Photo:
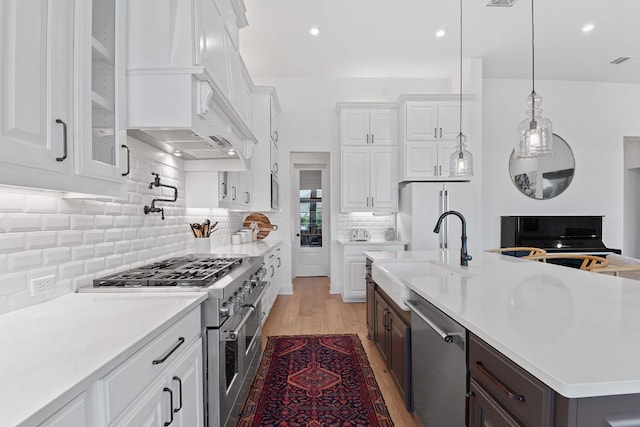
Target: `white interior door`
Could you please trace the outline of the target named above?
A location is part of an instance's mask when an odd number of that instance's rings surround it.
[[[328,249],[329,242],[323,238],[323,225],[329,226],[329,221],[322,214],[329,211],[325,209],[328,196],[323,189],[328,188],[327,181],[328,168],[301,168],[295,167],[295,175],[294,196],[296,211],[294,224],[296,224],[294,249],[295,255],[294,274],[299,277],[304,276],[329,276]]]

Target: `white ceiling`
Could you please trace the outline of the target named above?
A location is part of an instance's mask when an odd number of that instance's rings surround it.
[[[241,30],[241,53],[252,76],[377,77],[454,77],[459,66],[460,18],[458,0],[245,0],[249,26]],[[640,83],[640,0],[535,0],[536,79],[625,82]],[[483,58],[484,78],[531,78],[531,4],[529,0],[519,0],[511,7],[486,7],[487,0],[464,0],[464,58]],[[621,65],[610,65],[610,61],[622,55],[632,58]],[[596,28],[589,34],[582,34],[581,27],[590,21]],[[308,33],[311,26],[319,26],[321,33],[316,39]],[[438,39],[433,35],[440,27],[448,31],[445,37]]]

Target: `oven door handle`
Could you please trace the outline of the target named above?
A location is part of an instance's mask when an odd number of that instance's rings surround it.
[[[245,307],[246,312],[236,327],[231,330],[224,330],[220,331],[220,341],[236,341],[240,332],[255,310],[254,306]]]

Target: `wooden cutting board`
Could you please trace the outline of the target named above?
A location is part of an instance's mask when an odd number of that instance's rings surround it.
[[[252,222],[256,222],[258,224],[259,232],[257,236],[258,239],[264,239],[273,230],[277,230],[278,226],[274,224],[271,224],[269,218],[265,215],[261,213],[251,213],[245,218],[243,223],[243,227],[249,228]]]

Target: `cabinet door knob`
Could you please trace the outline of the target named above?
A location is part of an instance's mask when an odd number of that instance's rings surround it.
[[[63,128],[63,155],[62,157],[58,157],[55,159],[59,162],[60,162],[64,161],[67,157],[68,151],[68,144],[67,129],[67,125],[64,121],[60,119],[56,119],[55,122],[59,124],[62,124]]]

